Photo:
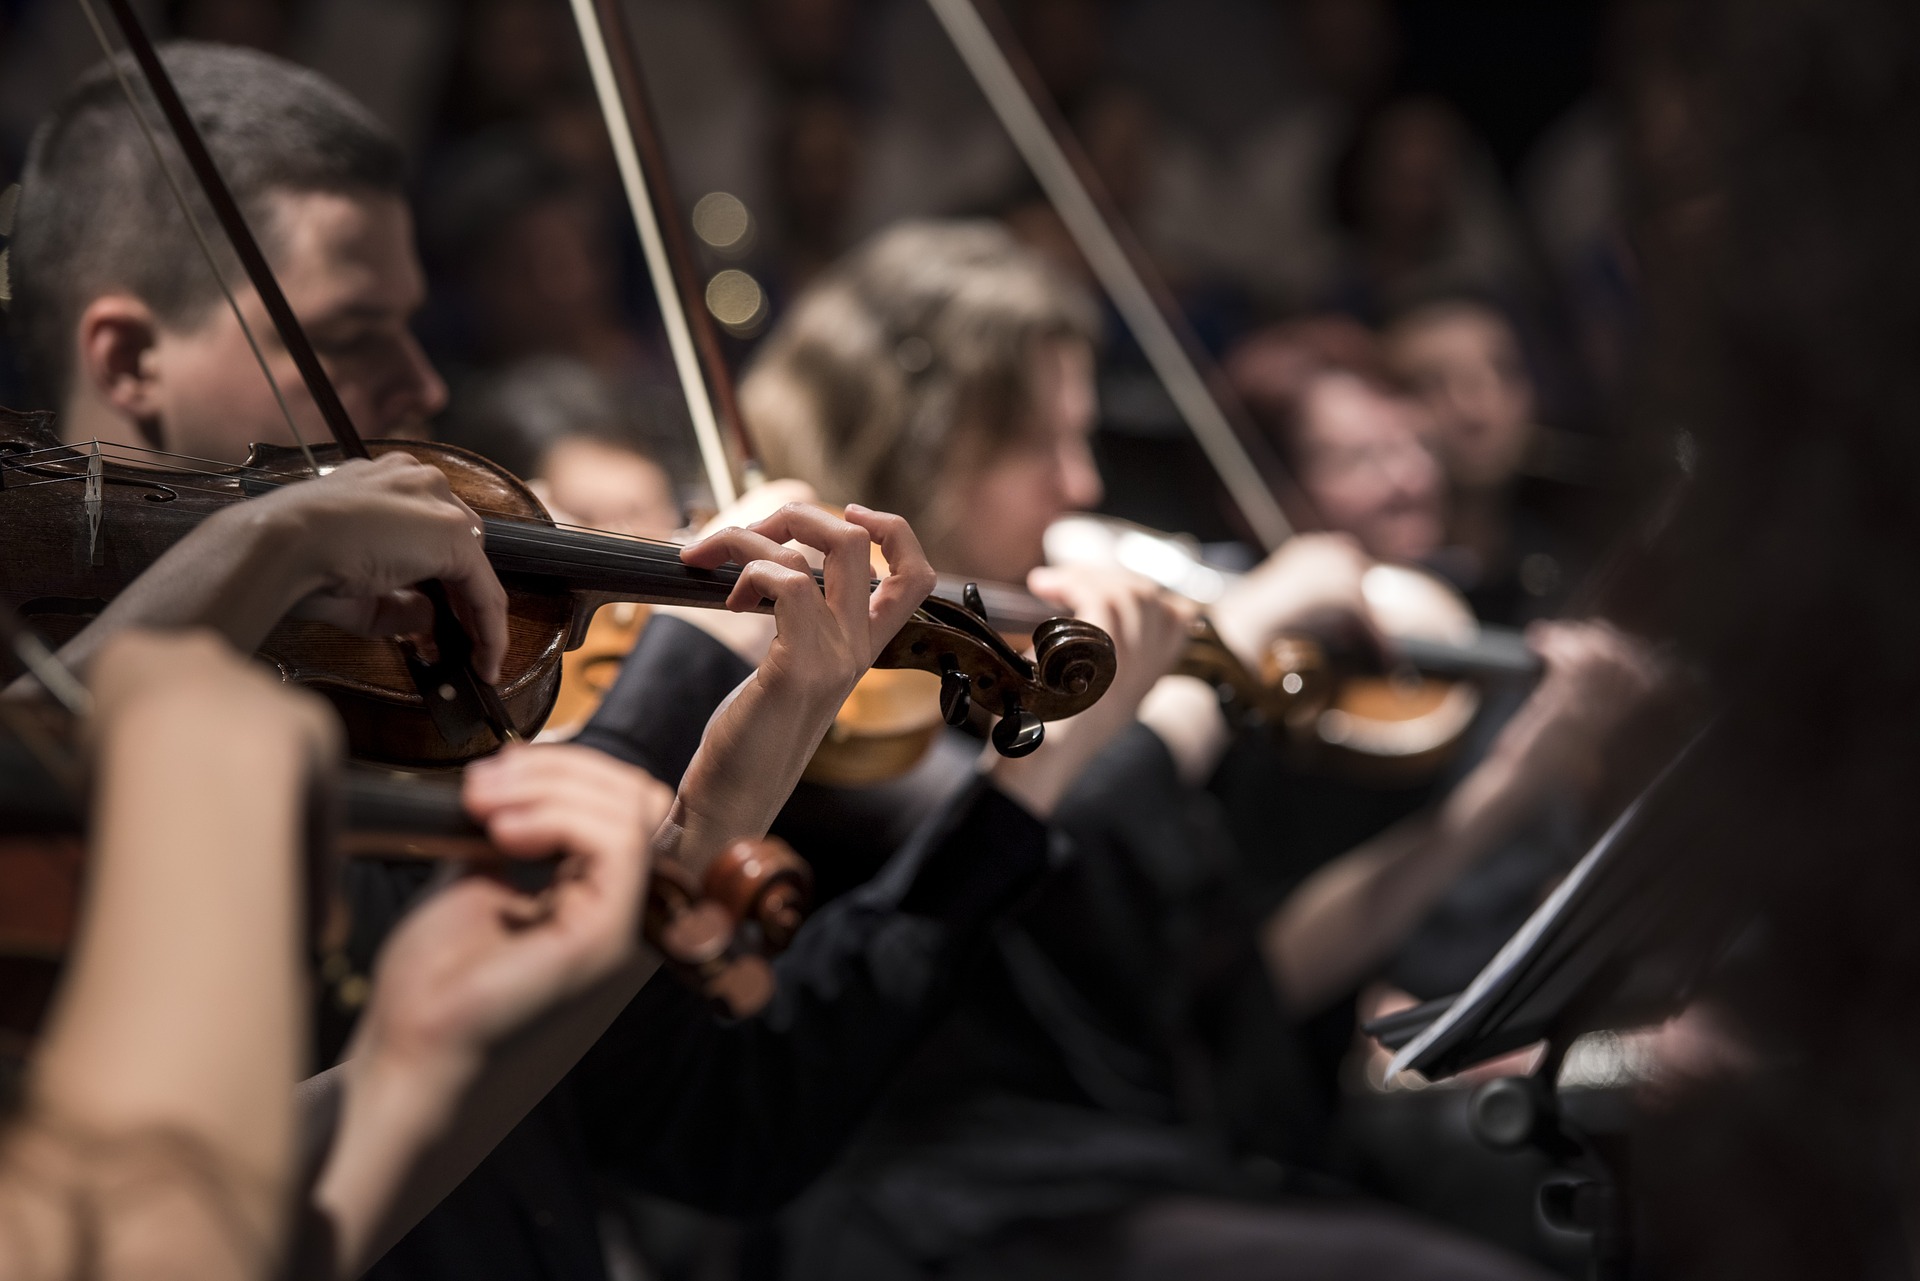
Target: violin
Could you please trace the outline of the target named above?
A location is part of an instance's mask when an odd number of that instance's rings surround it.
[[[71,745],[75,718],[51,703],[0,702],[0,719],[12,733],[0,735],[0,965],[20,977],[26,990],[51,991],[51,982],[34,981],[60,962],[73,942],[86,866],[84,787]],[[770,959],[788,946],[802,921],[812,888],[812,869],[781,840],[770,838],[734,841],[698,879],[682,863],[656,859],[649,875],[643,935],[682,979],[737,1018],[764,1009],[775,989]],[[553,865],[504,860],[462,806],[458,778],[350,766],[334,791],[315,795],[312,825],[326,851],[343,858],[456,861],[518,873],[513,880],[531,889]],[[365,980],[349,972],[341,949],[347,920],[337,911],[315,915],[314,934],[321,972],[344,1005],[364,1000]],[[0,1013],[0,1026],[22,1031],[37,1021],[10,1003]],[[330,887],[315,873],[313,901],[328,904]]]
[[[1436,578],[1414,569],[1380,563],[1368,569],[1361,585],[1369,613],[1393,649],[1391,656],[1310,634],[1280,635],[1251,668],[1225,644],[1204,613],[1195,619],[1173,674],[1195,677],[1215,688],[1229,717],[1242,727],[1267,726],[1281,731],[1299,765],[1387,785],[1416,781],[1447,760],[1478,713],[1489,681],[1537,678],[1541,662],[1517,631],[1481,625],[1458,593]],[[819,783],[860,787],[898,777],[918,763],[942,725],[936,694],[919,672],[870,672],[849,699],[805,775]],[[1073,515],[1054,528],[1066,537],[1048,536],[1052,562],[1117,564],[1152,575],[1171,591],[1208,605],[1238,577],[1191,559],[1178,540],[1107,518]],[[1052,614],[1053,607],[1019,587],[942,578],[935,590],[958,596],[1017,646]],[[1110,543],[1150,539],[1151,553],[1131,557]]]
[[[1251,668],[1223,642],[1203,613],[1196,620],[1174,673],[1198,677],[1216,688],[1228,713],[1241,723],[1281,728],[1301,763],[1387,784],[1415,780],[1445,760],[1478,714],[1487,681],[1537,678],[1542,663],[1517,631],[1480,624],[1458,592],[1428,573],[1397,565],[1375,564],[1366,570],[1361,586],[1368,613],[1394,652],[1387,656],[1306,634],[1282,635]],[[1164,588],[1204,606],[1218,601],[1240,576],[1207,564],[1181,540],[1113,518],[1081,514],[1063,518],[1048,530],[1045,547],[1051,564],[1119,565],[1154,580]],[[1016,633],[1043,618],[1051,607],[1017,587],[975,584],[963,587],[1002,631]]]
[[[0,601],[29,617],[92,615],[201,520],[231,505],[308,475],[305,453],[262,444],[240,465],[199,464],[117,447],[60,444],[49,416],[0,412],[0,521],[8,529],[14,552],[0,568]],[[369,452],[404,451],[444,472],[455,494],[482,516],[486,550],[509,595],[509,642],[498,695],[513,731],[530,738],[545,721],[557,698],[562,654],[582,643],[596,609],[615,601],[722,608],[741,571],[735,565],[707,571],[682,564],[676,544],[557,527],[527,485],[480,456],[445,444],[369,441]],[[938,682],[943,712],[953,724],[966,719],[975,704],[1000,717],[991,739],[1004,754],[1022,755],[1040,746],[1046,722],[1073,715],[1096,702],[1113,680],[1112,640],[1096,627],[1071,619],[1050,619],[1035,632],[1032,660],[1015,652],[985,620],[964,606],[930,597],[880,653],[876,667],[919,670]],[[344,719],[350,751],[360,759],[413,768],[453,766],[494,749],[498,735],[482,719],[462,715],[453,686],[423,689],[400,647],[311,621],[287,620],[274,629],[259,651],[286,676],[325,695]],[[312,451],[323,469],[341,459],[338,452],[319,446]]]

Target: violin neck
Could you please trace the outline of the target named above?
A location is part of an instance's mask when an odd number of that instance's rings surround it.
[[[485,521],[487,556],[502,576],[527,576],[558,580],[565,588],[597,605],[615,601],[712,607],[721,606],[738,580],[739,568],[731,565],[710,571],[687,566],[679,558],[677,546],[669,543],[551,527],[527,521],[489,519]]]
[[[343,781],[346,825],[337,842],[341,854],[347,858],[497,860],[484,829],[465,812],[458,776],[427,776],[395,773],[371,768],[350,768]]]
[[[1422,674],[1446,678],[1494,679],[1536,677],[1542,670],[1541,658],[1527,645],[1523,633],[1515,629],[1483,625],[1474,639],[1462,642],[1448,642],[1409,637],[1398,638],[1393,642],[1398,656]]]

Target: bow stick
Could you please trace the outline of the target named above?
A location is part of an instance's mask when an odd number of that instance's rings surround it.
[[[1061,218],[1081,254],[1125,321],[1254,536],[1270,551],[1290,537],[1299,521],[1290,519],[1286,510],[1307,511],[1303,496],[1291,492],[1284,507],[1274,488],[1294,489],[1246,411],[1205,352],[1136,237],[1132,235],[1065,120],[1054,107],[1037,70],[991,0],[927,0],[1005,130]]]
[[[106,0],[174,139],[253,285],[337,446],[349,458],[372,457],[277,281],[250,227],[129,0]],[[431,663],[407,645],[406,665],[439,731],[451,742],[467,742],[482,725],[503,743],[519,739],[497,689],[480,680],[471,667],[472,641],[454,614],[443,583],[427,579],[416,586],[434,609],[433,635],[440,657]],[[217,278],[222,277],[189,202],[173,176],[89,0],[78,0],[155,155]],[[298,428],[224,278],[220,284],[298,441]]]
[[[750,488],[762,480],[737,404],[733,383],[714,324],[704,305],[695,270],[695,259],[634,45],[619,0],[570,0],[626,195],[637,228],[676,368],[689,408],[716,505],[725,508],[740,493],[721,433],[723,426],[736,452],[744,487]]]

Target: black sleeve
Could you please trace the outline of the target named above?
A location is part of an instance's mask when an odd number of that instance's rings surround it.
[[[642,768],[670,786],[678,786],[697,749],[713,712],[753,669],[718,640],[696,627],[677,618],[656,616],[650,619],[598,711],[574,740]]]
[[[751,1020],[727,1020],[671,976],[660,975],[639,994],[568,1080],[598,1161],[645,1189],[718,1212],[759,1213],[790,1199],[833,1159],[917,1041],[945,1014],[967,961],[1003,914],[1039,879],[1049,862],[1049,829],[982,781],[975,781],[919,831],[875,880],[820,910],[777,964],[778,993],[767,1011]]]

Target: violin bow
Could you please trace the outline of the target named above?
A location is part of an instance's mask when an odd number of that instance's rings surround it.
[[[927,0],[930,7],[1099,282],[1138,343],[1253,535],[1269,552],[1293,534],[1296,523],[1286,511],[1306,512],[1304,496],[1291,491],[1284,506],[1274,490],[1295,488],[1252,423],[1251,417],[1206,353],[1144,249],[1125,222],[994,0]]]
[[[632,36],[619,0],[570,0],[630,210],[637,228],[674,362],[687,402],[716,506],[724,507],[763,479],[748,437],[715,325],[705,306],[684,215],[673,188],[666,154]],[[729,441],[740,463],[739,486],[726,448]]]
[[[106,0],[169,130],[261,300],[337,446],[347,458],[372,457],[277,281],[257,240],[129,0]],[[430,663],[410,646],[404,646],[407,667],[439,731],[451,742],[467,742],[484,726],[502,743],[519,739],[497,689],[479,679],[472,666],[472,641],[454,614],[444,585],[436,579],[416,584],[434,610],[433,636],[440,656]],[[91,0],[77,0],[167,181],[262,369],[294,435],[316,474],[318,469],[279,386],[219,267],[196,215],[160,147]]]
[[[71,716],[82,720],[92,712],[92,693],[12,608],[0,603],[0,642],[25,671]],[[33,718],[22,714],[14,700],[0,697],[0,723],[9,728],[53,780],[71,796],[81,795],[85,773],[82,764],[65,745],[55,742]]]

